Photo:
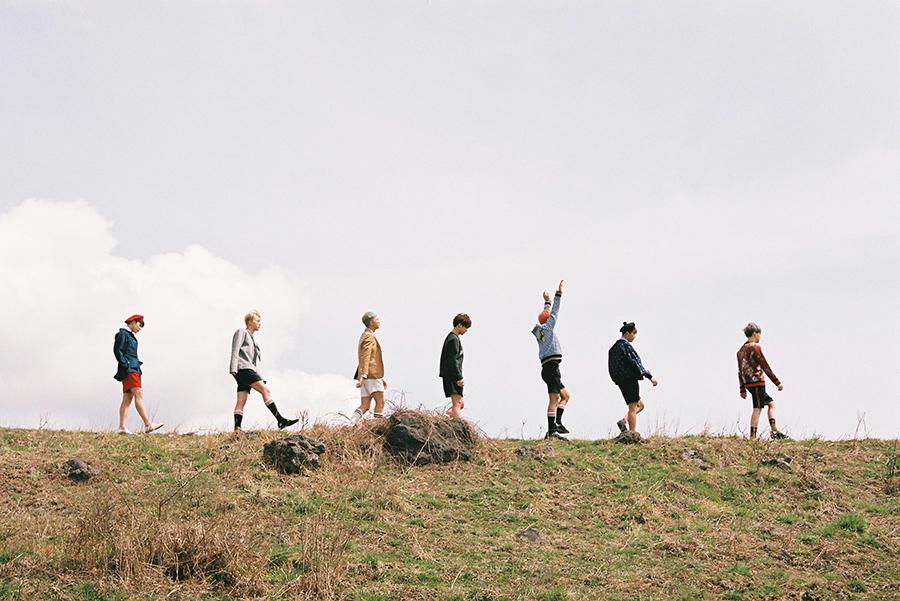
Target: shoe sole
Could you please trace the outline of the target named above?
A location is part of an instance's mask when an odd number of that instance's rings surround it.
[[[146,428],[143,433],[148,434],[154,432],[160,429],[164,426],[164,424],[160,424],[155,427],[151,429],[147,430]]]

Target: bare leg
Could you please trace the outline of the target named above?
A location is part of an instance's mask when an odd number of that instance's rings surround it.
[[[234,413],[243,414],[244,409],[250,393],[245,391],[241,391],[237,393],[236,405],[235,403]]]
[[[123,393],[123,395],[119,410],[119,430],[126,430],[127,415],[133,396],[132,390]]]
[[[548,402],[547,415],[553,415],[555,419],[555,417],[557,408],[560,402],[561,393],[548,393]]]
[[[133,388],[131,391],[134,396],[135,407],[145,426],[149,426],[151,423],[148,417],[142,401],[143,395],[142,388]]]
[[[372,396],[361,396],[360,406],[355,410],[353,418],[354,422],[360,419],[369,411],[371,404]]]
[[[270,389],[262,381],[258,381],[251,384],[251,388],[259,392],[263,396],[263,400],[266,405],[271,404],[272,400]]]
[[[768,418],[770,421],[775,419],[775,406],[774,402],[770,402],[767,407],[767,414]],[[757,414],[757,422],[759,416]]]
[[[464,406],[464,401],[462,396],[457,394],[452,394],[450,398],[451,398],[451,407],[447,410],[447,414],[452,418],[461,418],[461,411]]]
[[[570,394],[567,388],[562,388],[559,394],[559,398],[558,407],[565,408],[570,398]]]
[[[644,408],[644,404],[642,400],[637,401],[639,402],[628,404],[628,412],[626,416],[626,420],[630,431],[636,432],[637,416]]]
[[[754,407],[751,416],[751,428],[757,428],[759,421],[761,413],[761,408]]]
[[[374,416],[379,417],[383,415],[384,407],[385,403],[384,398],[384,392],[373,392],[372,397],[375,401]]]

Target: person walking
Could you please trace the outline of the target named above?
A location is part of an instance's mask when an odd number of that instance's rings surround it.
[[[644,408],[644,403],[641,398],[639,383],[644,378],[648,379],[654,387],[658,385],[657,381],[643,365],[639,356],[632,344],[638,333],[634,322],[624,322],[620,330],[621,338],[617,340],[609,350],[608,357],[608,367],[610,376],[614,383],[619,387],[628,408],[625,417],[616,423],[621,433],[630,430],[636,433],[637,416]]]
[[[452,331],[446,336],[442,349],[439,368],[439,376],[442,380],[445,397],[451,399],[451,407],[446,411],[449,416],[455,418],[461,418],[461,412],[464,407],[464,381],[462,368],[464,356],[460,337],[466,333],[473,323],[467,314],[461,313],[454,317]]]
[[[136,335],[143,329],[145,323],[143,315],[135,314],[125,320],[125,328],[120,328],[114,338],[114,354],[118,366],[114,379],[122,383],[123,394],[119,410],[119,434],[132,434],[126,425],[128,411],[132,401],[144,425],[143,432],[149,433],[159,429],[164,425],[151,422],[146,412],[143,402],[142,375],[141,362],[138,357],[138,343]]]
[[[373,416],[377,418],[383,417],[384,407],[384,394],[388,384],[384,378],[385,372],[381,346],[375,335],[376,331],[381,327],[380,318],[374,313],[370,311],[361,316],[365,328],[358,341],[358,366],[354,377],[357,381],[356,385],[360,390],[361,399],[360,406],[354,411],[351,421],[356,424],[368,411],[374,399],[375,405]]]
[[[749,390],[752,401],[752,411],[750,429],[750,439],[756,439],[758,434],[758,425],[761,412],[763,407],[767,408],[771,439],[785,439],[789,437],[777,429],[775,414],[775,402],[766,392],[765,375],[776,385],[779,391],[783,391],[783,386],[769,365],[762,351],[760,343],[762,329],[756,323],[750,322],[743,330],[747,340],[737,352],[738,372],[741,399],[746,399]]]
[[[237,397],[233,415],[234,419],[234,431],[236,435],[242,433],[242,422],[245,406],[251,390],[255,390],[260,393],[266,406],[276,419],[278,428],[283,429],[297,423],[300,419],[288,419],[281,415],[272,397],[266,382],[259,373],[259,364],[261,360],[261,352],[254,335],[261,327],[261,314],[255,310],[247,313],[244,318],[245,328],[236,330],[233,336],[232,343],[229,371],[237,383]]]
[[[566,440],[562,435],[570,432],[563,424],[562,419],[564,411],[570,399],[570,394],[561,380],[560,365],[562,358],[561,345],[555,331],[563,290],[563,281],[560,282],[551,307],[550,297],[547,291],[543,291],[544,307],[538,316],[538,322],[531,331],[539,345],[539,359],[541,363],[541,377],[547,386],[548,394],[548,403],[546,415],[548,427],[544,438]]]

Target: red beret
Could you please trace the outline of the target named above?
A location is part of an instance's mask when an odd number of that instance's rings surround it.
[[[126,324],[132,321],[140,321],[143,327],[144,321],[144,316],[137,314],[135,314],[124,320]]]

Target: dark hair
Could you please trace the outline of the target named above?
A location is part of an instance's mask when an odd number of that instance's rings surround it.
[[[461,325],[467,328],[470,328],[472,324],[470,317],[464,313],[460,313],[455,316],[453,320],[453,326]]]
[[[623,322],[623,326],[619,329],[620,333],[623,333],[636,331],[636,324],[633,322]]]
[[[756,333],[761,333],[761,328],[757,323],[751,322],[744,327],[743,331],[746,337],[750,337]]]

